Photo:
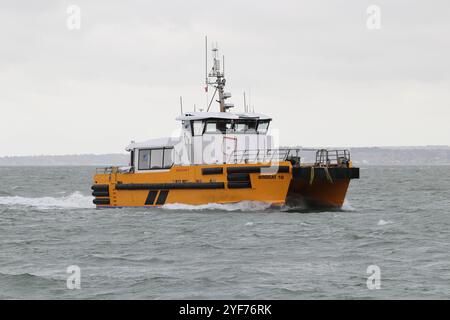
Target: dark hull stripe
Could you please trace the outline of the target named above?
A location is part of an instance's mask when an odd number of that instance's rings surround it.
[[[227,176],[227,180],[230,181],[246,181],[246,182],[250,181],[250,175],[246,173],[237,173],[233,174],[228,174]]]
[[[149,191],[145,204],[146,205],[153,205],[155,201],[156,197],[158,193],[157,191]]]
[[[95,197],[109,197],[109,192],[107,191],[93,191],[92,194]]]
[[[223,174],[223,167],[215,167],[211,168],[203,168],[202,170],[202,174],[205,175],[216,175]]]
[[[157,200],[156,205],[164,205],[167,199],[169,192],[168,190],[161,190],[159,196]]]
[[[91,188],[92,190],[97,191],[108,191],[109,189],[109,185],[93,185]]]
[[[231,189],[245,189],[250,188],[252,187],[251,182],[228,182],[228,188]]]
[[[247,174],[254,173],[260,173],[264,170],[263,169],[267,170],[271,170],[272,167],[266,166],[249,166],[245,167],[231,167],[227,168],[227,172],[228,174],[249,173]],[[273,169],[273,174],[282,173],[289,173],[290,166],[280,166],[278,167],[274,166]]]
[[[116,190],[156,190],[160,189],[171,190],[178,190],[182,189],[186,190],[186,189],[190,190],[201,189],[224,189],[226,185],[222,182],[213,182],[209,183],[176,183],[154,184],[116,184]]]
[[[110,199],[108,198],[95,198],[93,201],[94,204],[99,205],[109,205],[110,203]]]
[[[333,181],[343,179],[359,179],[359,168],[349,168],[329,167],[328,170],[329,174]],[[293,168],[293,180],[311,180],[311,167],[301,167],[299,168]],[[320,167],[314,167],[314,181],[319,180],[328,180],[327,175],[325,169]]]

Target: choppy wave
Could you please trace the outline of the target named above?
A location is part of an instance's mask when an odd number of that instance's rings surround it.
[[[13,206],[17,206],[34,207],[40,209],[62,209],[93,208],[95,207],[92,202],[92,196],[86,196],[77,191],[67,196],[61,197],[39,197],[35,198],[31,197],[9,196],[0,197],[0,205]]]
[[[198,205],[174,204],[168,204],[163,206],[162,208],[168,210],[172,210],[177,211],[181,210],[186,211],[226,211],[230,212],[237,211],[243,211],[247,212],[258,211],[263,211],[268,209],[272,206],[270,204],[262,202],[250,201],[243,201],[238,203],[222,204],[213,203],[202,205]]]

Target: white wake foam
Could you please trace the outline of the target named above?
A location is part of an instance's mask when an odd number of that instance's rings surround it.
[[[66,208],[70,209],[77,208],[94,208],[95,206],[92,202],[93,196],[86,196],[77,191],[67,196],[61,197],[44,197],[34,198],[30,197],[10,196],[0,197],[0,205],[14,206],[18,206],[35,207],[41,209],[55,209]]]
[[[221,204],[213,203],[202,205],[198,205],[174,204],[167,204],[161,207],[164,209],[171,210],[196,211],[226,211],[230,212],[237,211],[243,211],[247,212],[252,211],[263,211],[268,209],[271,205],[267,203],[262,202],[250,201],[243,201],[238,203],[226,204]]]
[[[382,219],[380,220],[379,220],[377,224],[378,226],[382,226],[390,224],[394,223],[393,222],[389,220],[386,221]]]
[[[349,201],[346,199],[345,199],[343,204],[341,208],[344,211],[355,211],[355,208],[353,208]]]

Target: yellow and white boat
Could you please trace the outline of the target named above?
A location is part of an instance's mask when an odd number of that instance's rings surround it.
[[[359,178],[359,169],[352,166],[349,152],[345,150],[314,150],[314,160],[306,161],[303,155],[312,150],[300,149],[285,149],[277,148],[275,139],[269,130],[272,119],[268,116],[251,112],[237,113],[228,112],[234,106],[225,102],[232,95],[224,91],[225,78],[220,66],[216,47],[213,51],[213,66],[206,78],[206,86],[216,89],[206,112],[191,112],[183,113],[176,119],[181,122],[181,135],[169,138],[155,139],[140,143],[131,143],[126,149],[130,154],[130,165],[126,167],[112,167],[97,169],[92,186],[94,202],[98,208],[113,207],[153,207],[168,204],[179,204],[198,205],[214,203],[224,204],[251,201],[263,202],[276,206],[292,206],[305,205],[313,207],[339,207],[343,205],[347,190],[351,179]],[[220,112],[209,112],[209,108],[217,94]]]

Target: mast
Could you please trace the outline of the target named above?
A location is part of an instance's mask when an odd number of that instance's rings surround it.
[[[220,108],[220,112],[227,112],[229,109],[234,107],[234,104],[226,104],[226,99],[230,98],[232,94],[224,92],[226,81],[223,70],[221,72],[221,62],[219,56],[217,44],[212,46],[213,64],[211,71],[207,75],[206,82],[206,86],[211,85],[215,87],[215,91],[208,108],[208,112],[216,93],[218,93],[218,100],[216,100],[219,104]],[[223,61],[224,63],[224,56]]]

